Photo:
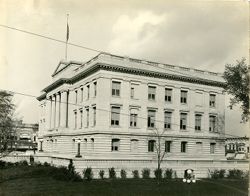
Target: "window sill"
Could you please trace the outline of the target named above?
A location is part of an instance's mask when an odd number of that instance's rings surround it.
[[[141,129],[138,127],[131,127],[130,125],[129,129]]]
[[[118,96],[112,95],[113,98],[121,98],[121,96]]]
[[[157,128],[153,127],[147,127],[147,130],[155,130]]]
[[[119,125],[111,125],[110,128],[121,128],[121,126]]]

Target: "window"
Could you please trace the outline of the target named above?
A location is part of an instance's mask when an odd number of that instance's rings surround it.
[[[138,99],[138,90],[139,84],[133,83],[131,83],[130,90],[130,95],[131,99]]]
[[[111,125],[114,126],[119,126],[120,116],[120,107],[112,107],[111,110]]]
[[[172,141],[166,141],[165,144],[165,152],[171,152],[171,147]]]
[[[215,152],[216,143],[210,143],[210,154],[214,154]]]
[[[201,129],[201,121],[202,115],[200,114],[196,114],[195,117],[195,130],[196,130],[200,131]]]
[[[120,94],[121,82],[112,81],[112,96],[120,96]]]
[[[81,103],[83,100],[83,88],[81,88]]]
[[[87,149],[87,139],[85,137],[83,145],[85,152]]]
[[[131,86],[131,98],[134,98],[135,97],[134,93],[135,95],[135,88]]]
[[[120,139],[112,139],[111,147],[111,151],[119,151],[120,141]]]
[[[168,102],[172,102],[172,89],[165,89],[165,101]]]
[[[201,152],[202,154],[202,142],[196,142],[196,153],[200,154]]]
[[[96,107],[93,107],[93,126],[97,125],[96,124]]]
[[[180,102],[184,104],[188,103],[187,102],[187,91],[185,91],[181,90],[181,97]]]
[[[83,112],[81,108],[80,113],[80,128],[84,127],[83,126]]]
[[[77,104],[78,91],[76,89],[75,94],[75,103]]]
[[[155,140],[149,140],[148,143],[148,152],[154,152],[155,142]]]
[[[187,144],[187,142],[183,142],[185,141],[181,142],[181,152],[184,153],[185,153],[187,149],[186,150]]]
[[[171,129],[171,120],[172,112],[165,112],[164,115],[164,128],[167,129]]]
[[[89,99],[90,95],[90,85],[87,85],[87,99]]]
[[[138,140],[136,139],[132,139],[131,142],[131,152],[136,152],[138,149]]]
[[[181,113],[180,116],[180,129],[182,130],[186,130],[187,128],[187,114],[185,113]]]
[[[149,110],[148,113],[148,128],[154,128],[155,126],[155,114],[156,112],[152,110]]]
[[[94,138],[91,138],[91,149],[93,152],[94,148]]]
[[[148,100],[155,100],[156,96],[156,87],[149,86],[148,89]]]
[[[210,94],[209,105],[211,107],[215,107],[216,95],[212,94]]]
[[[209,131],[211,132],[215,132],[216,130],[216,116],[209,116]]]
[[[138,110],[136,109],[131,109],[130,112],[130,127],[137,127],[137,122],[138,114]]]
[[[87,108],[86,111],[86,127],[90,126],[89,125],[89,108]]]
[[[94,82],[94,97],[98,96],[97,95],[97,82]]]
[[[74,111],[74,120],[75,120],[74,124],[74,128],[77,129],[77,111]]]

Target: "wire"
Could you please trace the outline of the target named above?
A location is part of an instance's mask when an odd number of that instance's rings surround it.
[[[11,93],[34,98],[34,97],[36,98],[37,96],[32,95],[18,92],[6,90],[0,89],[2,91],[7,91]],[[64,104],[72,105],[76,106],[83,107],[83,105],[77,104],[76,103],[64,102],[57,101],[50,99],[46,98],[46,100],[59,103]],[[117,112],[113,112],[111,110],[107,110],[98,108],[96,108],[97,109],[95,110],[102,111],[106,112],[110,114],[112,112],[112,113],[116,113]],[[229,134],[217,132],[214,132],[221,135],[227,135],[233,137],[243,137],[241,136],[240,136]],[[126,113],[117,113],[120,114],[121,115],[130,117],[130,115]],[[196,131],[198,131],[194,129],[196,128],[191,126],[186,126],[186,127]],[[164,121],[158,120],[154,120],[154,122],[166,123]],[[171,123],[171,125],[173,125],[177,127],[181,126],[179,125],[181,124]],[[147,120],[147,118],[141,117],[139,116],[136,118],[140,119]],[[211,132],[211,131],[205,129],[201,129],[200,131]],[[184,130],[183,132],[185,132]]]
[[[36,36],[50,40],[62,43],[65,43],[66,45],[66,41],[61,40],[57,39],[47,36],[40,34],[35,33],[28,31],[17,28],[16,28],[9,26],[1,24],[0,25],[2,27],[7,28],[9,29],[18,31],[24,33]],[[100,53],[101,51],[102,53],[102,51],[95,49],[87,47],[72,43],[68,42],[67,43],[67,44],[73,46],[84,49]]]

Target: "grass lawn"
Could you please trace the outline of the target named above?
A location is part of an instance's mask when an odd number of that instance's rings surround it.
[[[73,182],[61,181],[53,179],[49,176],[37,173],[33,176],[31,168],[27,166],[18,167],[0,170],[0,195],[3,196],[14,195],[12,196],[25,195],[78,195],[108,195],[106,196],[115,195],[158,195],[181,196],[242,196],[247,195],[248,181],[246,180],[201,180],[194,184],[186,184],[179,180],[163,181],[158,185],[154,179],[150,179],[146,180],[142,179],[110,180],[107,179],[103,180],[94,180],[89,182],[85,181],[81,182]]]

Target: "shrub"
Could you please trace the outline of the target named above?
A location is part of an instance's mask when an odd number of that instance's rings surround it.
[[[83,170],[83,178],[89,181],[93,179],[93,175],[92,168],[91,167],[87,167],[87,168]]]
[[[139,178],[139,174],[138,170],[133,170],[132,173],[133,174],[133,178],[138,179]]]
[[[150,169],[146,168],[145,167],[142,171],[142,178],[145,179],[149,179],[150,177]]]
[[[115,179],[116,177],[116,172],[114,168],[114,167],[110,168],[109,169],[109,178],[111,179]]]
[[[20,161],[19,165],[24,166],[28,166],[28,163],[25,159],[24,161]]]
[[[0,161],[0,169],[4,169],[6,166],[6,162],[1,160]]]
[[[162,169],[156,169],[155,168],[154,173],[156,179],[161,179],[162,177]]]
[[[244,177],[244,172],[242,170],[236,169],[231,169],[233,170],[228,170],[228,174],[227,177],[229,178],[236,179],[240,179]]]
[[[46,167],[50,166],[50,164],[46,162],[45,161],[43,165]]]
[[[173,173],[174,173],[172,169],[167,169],[164,174],[164,178],[168,179],[172,179],[173,177]]]
[[[210,175],[212,179],[221,179],[225,177],[225,172],[227,172],[223,169],[219,169],[221,170],[214,169],[216,170],[212,171],[209,170]]]
[[[120,172],[120,175],[122,179],[126,179],[127,175],[127,173],[123,168]]]
[[[104,170],[100,170],[99,173],[99,177],[102,179],[104,179],[104,174],[105,174]]]

